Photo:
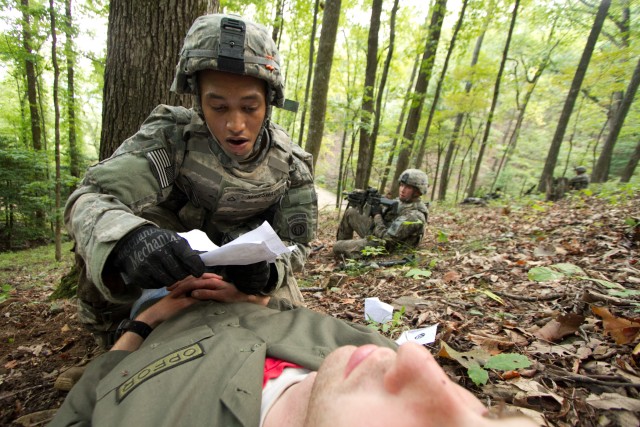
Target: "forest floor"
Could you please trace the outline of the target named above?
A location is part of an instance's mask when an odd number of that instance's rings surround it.
[[[364,325],[364,298],[375,297],[397,308],[391,323],[371,325],[395,340],[402,331],[438,324],[436,342],[427,345],[450,375],[496,411],[509,414],[516,409],[534,418],[542,426],[638,426],[640,422],[640,230],[640,194],[620,193],[607,196],[577,194],[555,203],[497,200],[485,206],[432,207],[425,239],[406,264],[383,267],[384,261],[400,261],[403,255],[393,254],[347,263],[334,259],[331,252],[339,213],[329,206],[322,209],[315,249],[299,279],[309,308]],[[73,300],[49,301],[49,296],[72,262],[67,253],[64,262],[55,264],[38,255],[26,264],[0,260],[0,425],[40,425],[48,420],[67,394],[53,386],[60,372],[86,363],[101,353],[89,335],[78,325]]]

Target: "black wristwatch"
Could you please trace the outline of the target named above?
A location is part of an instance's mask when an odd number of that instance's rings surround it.
[[[123,319],[116,330],[115,337],[116,340],[120,338],[124,333],[128,331],[133,332],[139,335],[145,340],[153,330],[149,325],[143,322],[129,319]]]

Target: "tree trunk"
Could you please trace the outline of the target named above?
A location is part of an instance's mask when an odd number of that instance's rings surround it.
[[[446,13],[446,0],[436,0],[432,14],[426,44],[418,77],[414,91],[414,95],[408,117],[403,136],[403,140],[397,162],[393,180],[391,184],[391,193],[393,197],[397,196],[399,184],[397,182],[400,175],[408,166],[413,144],[419,123],[427,89],[434,65],[437,48],[439,42],[443,20]]]
[[[597,161],[591,174],[591,182],[607,182],[609,175],[610,167],[614,149],[620,129],[616,127],[618,114],[622,106],[624,96],[624,92],[617,91],[612,94],[612,101],[610,107],[608,116],[609,128],[609,132]],[[621,46],[622,49],[629,49],[629,37],[630,31],[629,24],[630,12],[628,2],[625,1],[621,21],[617,23],[620,29],[622,41]],[[616,134],[615,137],[609,137],[613,134]]]
[[[438,193],[438,200],[445,200],[451,173],[450,173],[453,155],[457,150],[457,143],[464,118],[467,113],[457,113],[456,119],[443,164]],[[470,66],[473,69],[477,63],[486,30],[486,28],[477,38]],[[470,93],[472,86],[472,81],[467,81],[465,85],[465,93]]]
[[[30,115],[32,143],[34,150],[38,151],[42,150],[42,134],[40,122],[40,115],[38,107],[36,69],[33,50],[31,43],[32,38],[31,17],[29,10],[29,0],[21,0],[23,21],[22,26],[23,47],[25,51],[25,68],[27,84],[27,93]]]
[[[340,16],[341,0],[327,0],[325,4],[317,57],[314,72],[312,95],[313,103],[310,110],[309,129],[305,146],[305,150],[313,155],[313,165],[316,165],[320,150],[324,128],[324,122],[326,111],[328,89],[339,20]]]
[[[380,26],[380,18],[382,10],[382,0],[372,0],[372,6],[368,40],[364,85],[361,108],[360,123],[360,135],[355,186],[362,189],[367,188],[369,178],[372,165],[372,158],[373,150],[371,146],[372,120],[373,116],[377,114],[374,110],[374,87],[376,79],[378,48],[378,34]],[[382,96],[380,88],[377,95]]]
[[[622,172],[620,180],[621,183],[628,183],[633,175],[638,163],[640,159],[640,141],[639,141],[632,156]]]
[[[65,0],[65,18],[64,29],[66,41],[65,44],[65,50],[67,74],[67,97],[66,101],[67,107],[68,134],[69,154],[69,170],[72,177],[80,178],[81,170],[80,164],[81,162],[81,153],[77,144],[76,122],[75,89],[74,76],[75,58],[75,54],[72,13],[72,0]]]
[[[54,6],[54,0],[49,0],[49,5],[52,45],[52,62],[54,74],[53,83],[54,124],[55,146],[55,210],[54,214],[55,222],[54,230],[55,240],[55,258],[58,262],[62,260],[61,247],[61,224],[62,224],[60,212],[61,204],[61,179],[60,156],[60,117],[59,98],[58,94],[59,88],[59,69],[57,57],[56,12]]]
[[[383,108],[382,107],[383,92],[385,91],[387,81],[391,62],[393,56],[395,43],[395,26],[399,0],[394,0],[394,4],[392,8],[390,19],[389,40],[389,45],[387,54],[383,68],[382,74],[376,99],[375,116],[371,142],[372,148],[371,158],[375,160],[375,155],[379,131]],[[367,178],[367,184],[370,180],[370,175],[371,169],[369,169],[369,174]]]
[[[284,0],[277,0],[276,11],[276,16],[273,22],[272,39],[279,48],[280,42],[279,38],[280,36],[280,32],[282,28],[283,22],[283,16]]]
[[[614,146],[619,134],[636,93],[640,84],[640,59],[636,66],[633,74],[616,115],[613,120],[613,124],[605,142],[604,146]],[[627,183],[628,181],[622,181]]]
[[[313,70],[315,45],[315,39],[319,6],[319,0],[315,0],[314,12],[311,36],[309,43],[309,52],[307,76],[305,88],[305,95],[301,117],[300,130],[298,138],[298,145],[302,147],[302,139],[304,135],[305,127],[305,123],[308,103],[310,88],[311,90],[311,82]]]
[[[219,0],[185,0],[178,2],[170,0],[148,1],[111,0],[110,5],[107,45],[107,54],[104,80],[102,129],[100,149],[100,159],[108,158],[122,142],[136,132],[152,110],[160,103],[191,106],[191,96],[179,96],[169,91],[184,38],[194,19],[205,13],[217,10]]]
[[[548,179],[553,177],[554,171],[566,129],[591,58],[597,40],[600,33],[610,5],[610,0],[602,0],[589,36],[577,68],[559,120],[545,163],[538,186],[538,192],[546,192],[546,183]]]
[[[397,147],[398,137],[402,129],[404,122],[404,118],[409,102],[411,99],[411,94],[410,90],[407,90],[406,94],[404,98],[398,123],[394,136],[391,147],[389,151],[387,161],[384,170],[379,190],[381,193],[385,193],[389,175]],[[417,56],[413,67],[411,76],[408,85],[409,89],[413,86],[417,71],[420,63],[420,56]]]
[[[500,91],[501,78],[504,70],[515,24],[517,16],[520,0],[516,0],[514,4],[510,25],[498,73],[496,79],[495,86],[490,109],[488,115],[482,140],[481,139],[480,147],[473,174],[469,184],[467,195],[472,198],[474,195],[479,173],[492,125],[493,117]]]
[[[448,69],[448,63],[453,52],[458,34],[464,20],[464,17],[468,2],[468,0],[464,0],[461,11],[452,36],[440,76],[436,88],[433,100],[431,106],[422,142],[419,148],[418,154],[415,158],[414,168],[421,169],[424,161],[426,145],[432,121],[436,110],[445,76]],[[435,190],[435,181],[433,187]]]

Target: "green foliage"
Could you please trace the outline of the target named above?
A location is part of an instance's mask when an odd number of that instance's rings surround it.
[[[13,288],[8,284],[3,284],[0,288],[0,303],[4,302],[7,298],[8,300],[9,295]]]
[[[432,273],[432,271],[415,268],[411,268],[405,275],[405,277],[415,278],[413,279],[427,278],[431,277]]]
[[[398,332],[400,332],[408,329],[409,328],[404,326],[403,320],[406,310],[403,305],[400,310],[393,312],[392,319],[384,323],[380,323],[370,319],[367,319],[367,326],[372,329],[387,335],[388,336],[394,335]]]
[[[373,257],[381,255],[387,254],[387,249],[383,246],[366,246],[365,248],[361,250],[362,255],[366,257]]]
[[[437,237],[436,239],[438,243],[448,243],[448,236],[444,230],[438,229],[437,232]]]

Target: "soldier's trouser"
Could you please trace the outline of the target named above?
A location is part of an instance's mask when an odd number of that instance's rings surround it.
[[[366,237],[370,234],[373,224],[373,220],[370,216],[362,214],[357,208],[350,207],[345,212],[339,225],[337,235],[337,240],[348,240],[353,238],[354,231],[362,238]]]

